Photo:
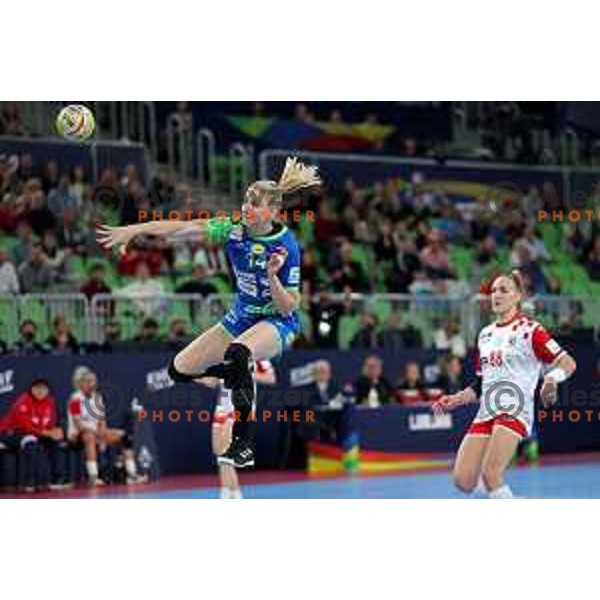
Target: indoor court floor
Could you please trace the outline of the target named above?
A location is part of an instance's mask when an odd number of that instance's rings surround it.
[[[302,473],[255,472],[243,473],[241,478],[245,499],[355,499],[366,498],[411,499],[453,499],[466,497],[454,489],[449,471],[441,471],[404,474],[400,473],[380,475],[344,476],[322,478],[310,477]],[[553,457],[536,466],[518,466],[510,469],[507,479],[517,497],[529,499],[540,498],[600,498],[600,457],[596,455],[579,456],[575,457]],[[90,498],[123,499],[128,498],[151,499],[207,499],[218,498],[217,480],[214,475],[167,477],[157,483],[137,487],[111,486],[96,489],[78,488],[63,492],[49,492],[26,495],[5,495],[2,497],[54,498]]]

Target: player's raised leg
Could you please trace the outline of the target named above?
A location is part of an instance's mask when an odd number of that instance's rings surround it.
[[[200,335],[173,358],[169,367],[169,375],[174,381],[183,382],[193,381],[196,375],[203,372],[209,367],[222,361],[226,350],[231,341],[231,335],[218,323]]]
[[[234,420],[231,445],[221,457],[219,462],[240,468],[254,465],[254,422],[251,414],[253,409],[256,396],[256,384],[254,372],[255,361],[269,359],[279,354],[282,349],[282,341],[280,332],[274,324],[268,321],[260,321],[232,341],[225,353],[225,360],[224,387],[231,390],[231,398],[234,409]]]
[[[504,475],[521,440],[521,436],[507,427],[499,426],[495,426],[486,452],[483,460],[482,469],[482,477],[490,498],[497,499],[513,498],[512,493],[509,486],[504,482]]]

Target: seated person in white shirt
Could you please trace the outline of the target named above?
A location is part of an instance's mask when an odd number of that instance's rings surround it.
[[[131,433],[121,429],[109,428],[106,421],[106,410],[102,396],[97,389],[97,376],[92,370],[85,366],[80,366],[75,369],[73,376],[74,391],[71,395],[68,402],[68,428],[67,439],[72,442],[80,442],[83,446],[88,481],[91,486],[105,485],[99,475],[97,455],[105,451],[108,446],[118,445],[122,447],[125,468],[128,484],[142,483],[144,479],[138,476],[132,445]]]

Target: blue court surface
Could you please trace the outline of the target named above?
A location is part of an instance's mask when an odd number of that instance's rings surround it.
[[[290,482],[243,485],[244,498],[251,499],[358,499],[362,498],[417,499],[449,499],[466,497],[454,489],[449,472],[436,472],[411,475],[394,475],[338,478],[334,479],[309,479]],[[600,498],[600,463],[536,466],[511,469],[506,479],[518,498],[561,498],[565,499]],[[105,498],[137,498],[158,499],[162,498],[209,499],[218,497],[218,490],[214,488],[155,490],[136,489],[123,493],[114,494],[107,490],[98,497]]]

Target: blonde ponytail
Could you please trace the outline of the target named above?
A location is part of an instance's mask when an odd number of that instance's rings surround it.
[[[261,199],[267,197],[270,203],[281,203],[283,195],[297,191],[304,188],[322,185],[322,180],[317,174],[317,166],[307,166],[296,158],[288,157],[285,164],[282,174],[278,182],[266,180],[262,180],[256,181],[248,187],[249,191],[259,194]]]
[[[288,157],[282,174],[276,186],[277,191],[282,194],[286,194],[303,188],[321,185],[322,181],[318,175],[316,166],[306,166],[296,158]]]

